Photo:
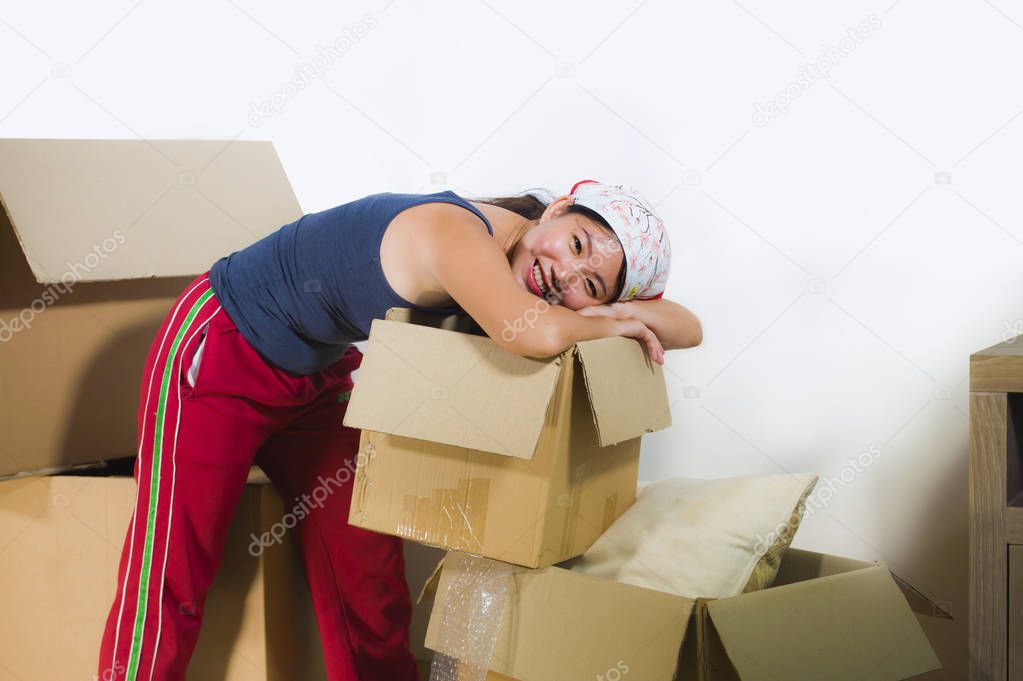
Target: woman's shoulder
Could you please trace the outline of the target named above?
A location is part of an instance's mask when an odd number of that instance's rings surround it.
[[[430,202],[416,205],[399,213],[386,228],[380,246],[381,267],[392,288],[404,298],[426,306],[443,306],[454,302],[437,281],[435,275],[437,255],[446,251],[459,250],[469,241],[476,241],[481,248],[493,248],[494,244],[480,218],[470,211],[455,204],[440,202]]]
[[[410,232],[414,238],[427,238],[443,242],[453,239],[470,238],[481,235],[490,240],[490,224],[486,218],[486,212],[482,209],[479,215],[466,206],[449,202],[430,202],[417,205],[396,216],[395,222],[402,221],[411,224]],[[466,203],[475,207],[472,203],[467,201]]]

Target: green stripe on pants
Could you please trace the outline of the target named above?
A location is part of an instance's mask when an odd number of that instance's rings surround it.
[[[201,308],[214,294],[212,289],[207,289],[193,305],[183,321],[172,343],[163,371],[156,414],[153,445],[152,465],[146,528],[135,620],[125,680],[133,681],[136,676],[141,655],[142,637],[148,603],[148,596],[157,509],[159,501],[160,474],[165,412],[174,374],[173,366],[182,341]]]

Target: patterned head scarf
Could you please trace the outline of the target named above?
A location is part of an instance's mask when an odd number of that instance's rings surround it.
[[[618,301],[660,299],[665,290],[670,269],[671,249],[667,230],[661,218],[657,216],[651,204],[629,185],[607,185],[591,180],[583,180],[575,184],[569,194],[574,196],[575,204],[591,209],[604,218],[616,235],[622,247],[626,270],[624,286]]]

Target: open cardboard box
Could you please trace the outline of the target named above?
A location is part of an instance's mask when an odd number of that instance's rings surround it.
[[[943,616],[939,608],[882,564],[791,548],[784,555],[777,578],[770,588],[721,599],[692,599],[584,575],[558,566],[513,572],[487,679],[530,681],[563,681],[567,679],[636,679],[654,681],[899,681],[942,667],[914,614],[926,617]],[[426,636],[427,648],[457,657],[457,650],[444,650],[439,641],[458,639],[443,636],[442,627],[455,625],[459,594],[452,593],[465,554],[449,551],[420,595],[420,601],[432,594],[435,598]],[[445,621],[445,606],[454,599],[453,612],[449,610],[450,624]]]
[[[435,329],[429,316],[412,316],[406,308],[391,308],[384,320],[374,319],[344,424],[362,429],[350,524],[450,549],[459,549],[528,567],[552,564],[583,553],[635,500],[641,435],[671,426],[662,366],[650,361],[641,345],[632,338],[609,338],[580,342],[554,358],[538,359],[519,356],[503,350],[489,338],[451,326]]]
[[[52,681],[56,679],[93,679],[97,671],[101,637],[114,596],[121,550],[135,500],[136,486],[132,476],[29,476],[0,482],[0,600],[4,605],[4,616],[0,620],[0,678],[25,681]],[[322,649],[299,555],[286,534],[281,542],[254,547],[254,540],[280,520],[284,511],[281,498],[257,469],[253,470],[230,528],[218,574],[208,594],[200,637],[189,667],[189,681],[280,681],[325,679]]]
[[[210,267],[217,258],[237,250],[303,215],[270,141],[0,139],[0,434],[0,475],[64,470],[83,463],[134,455],[140,379],[149,345],[166,313],[191,279]]]

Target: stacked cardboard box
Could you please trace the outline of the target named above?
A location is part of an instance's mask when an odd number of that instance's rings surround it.
[[[385,320],[375,320],[345,423],[363,429],[350,523],[451,550],[441,562],[419,600],[435,598],[425,646],[455,658],[469,637],[451,631],[468,611],[445,621],[446,604],[465,610],[474,599],[466,589],[464,557],[471,553],[523,567],[513,571],[505,598],[479,599],[490,608],[496,638],[488,680],[559,681],[570,678],[714,681],[788,679],[841,681],[857,679],[905,679],[941,668],[917,618],[944,616],[936,605],[880,564],[789,548],[772,588],[721,599],[691,599],[583,575],[566,569],[635,499],[641,436],[672,424],[661,367],[649,361],[640,345],[631,339],[611,338],[579,343],[555,358],[540,360],[513,356],[456,319],[392,309]]]
[[[446,318],[394,307],[383,320],[374,320],[344,424],[362,429],[361,450],[349,523],[446,548],[454,548],[529,567],[549,565],[581,554],[635,499],[641,435],[670,426],[670,414],[661,366],[651,362],[633,339],[609,338],[579,343],[557,357],[544,360],[522,357],[506,352],[486,336],[436,326]]]
[[[941,668],[918,620],[941,616],[935,605],[879,564],[792,548],[788,549],[773,587],[721,599],[693,599],[588,576],[557,566],[515,572],[503,610],[490,665],[495,680],[552,681],[568,678],[637,678],[655,681],[761,680],[856,681],[866,678],[896,681]],[[441,617],[447,602],[458,597],[450,573],[458,574],[463,553],[450,552],[420,597],[434,596],[434,609],[426,635],[426,646],[447,654],[440,631],[451,624]]]
[[[187,283],[221,256],[242,247],[303,214],[271,143],[240,141],[2,139],[0,151],[0,377],[0,476],[54,469],[134,454],[140,377],[148,347],[160,323]]]
[[[136,485],[131,476],[28,476],[0,483],[0,599],[4,604],[4,617],[0,619],[0,658],[10,679],[48,681],[55,679],[92,679],[97,672],[100,642],[109,609],[114,599],[120,553],[135,499]],[[282,500],[264,478],[254,475],[244,492],[226,544],[221,566],[208,596],[201,635],[190,665],[189,680],[230,681],[326,679],[319,638],[299,559],[288,538],[254,555],[250,551],[253,535],[258,537],[283,516]]]
[[[51,474],[134,454],[140,377],[151,339],[184,285],[222,256],[301,216],[301,210],[271,143],[241,141],[3,139],[0,148],[0,478],[0,516],[0,599],[5,607],[0,623],[0,677],[25,680],[92,679],[98,667],[99,640],[114,594],[119,557],[135,496],[135,480],[125,476]],[[318,636],[298,556],[288,543],[251,556],[251,534],[260,535],[282,516],[280,500],[264,479],[248,485],[233,524],[190,673],[189,679],[322,679],[324,675]]]

